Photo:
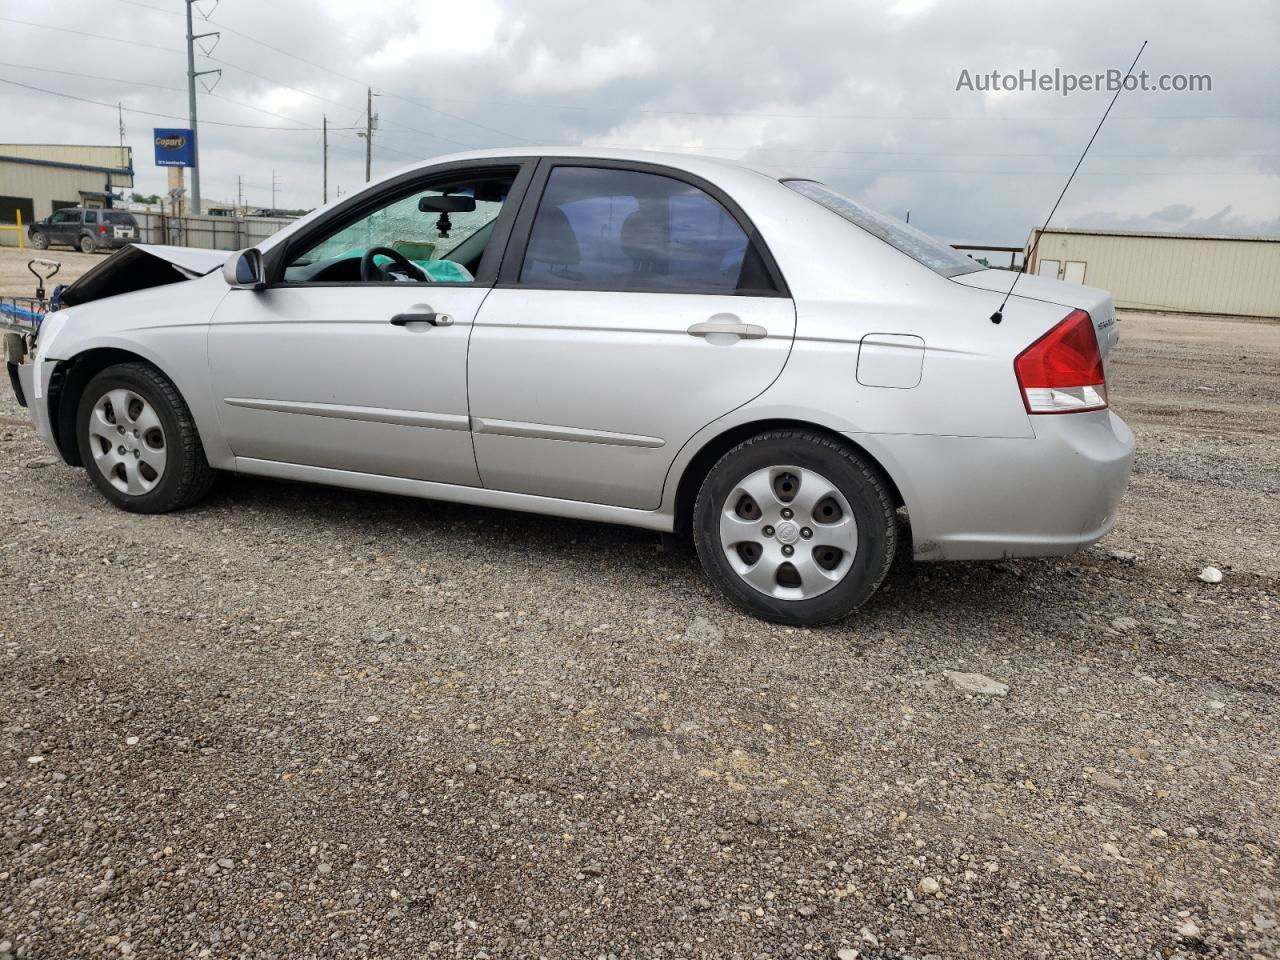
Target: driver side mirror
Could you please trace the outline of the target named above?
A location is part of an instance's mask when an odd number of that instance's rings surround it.
[[[223,267],[223,277],[231,287],[254,290],[260,289],[265,283],[262,255],[256,248],[249,248],[231,255]]]

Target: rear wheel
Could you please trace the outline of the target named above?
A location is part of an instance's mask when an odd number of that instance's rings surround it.
[[[30,236],[30,244],[33,249],[40,250],[48,249],[49,243],[47,236],[42,233],[35,233]]]
[[[90,234],[85,234],[80,237],[79,246],[80,251],[87,254],[95,252],[96,247],[96,242]]]
[[[746,440],[725,454],[705,478],[694,508],[694,540],[705,571],[721,590],[743,610],[772,621],[796,625],[816,625],[844,618],[867,600],[880,585],[894,557],[897,535],[893,499],[880,472],[852,449],[818,432],[774,431]]]
[[[207,461],[188,408],[174,385],[158,371],[143,363],[125,363],[106,368],[89,382],[81,399],[77,415],[78,442],[82,461],[93,484],[113,503],[125,510],[141,513],[162,513],[186,507],[205,496],[215,476]]]

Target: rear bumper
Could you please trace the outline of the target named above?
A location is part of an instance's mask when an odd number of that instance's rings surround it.
[[[48,398],[50,381],[57,361],[45,361],[41,364],[27,363],[9,366],[11,371],[16,367],[17,377],[22,396],[19,401],[25,400],[38,434],[53,451],[61,456],[54,438],[48,414]]]
[[[1029,439],[863,435],[849,436],[876,454],[898,484],[910,515],[915,558],[921,560],[976,560],[1069,554],[1088,547],[1112,530],[1132,467],[1135,439],[1129,427],[1111,411],[1032,417],[1036,437]]]

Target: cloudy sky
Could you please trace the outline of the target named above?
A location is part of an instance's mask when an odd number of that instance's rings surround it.
[[[1058,225],[1280,235],[1280,5],[1273,1],[1021,3],[1011,7],[931,0],[846,2],[466,0],[203,0],[195,32],[222,31],[217,45],[196,67],[223,70],[215,89],[199,96],[202,184],[205,199],[234,200],[239,175],[249,204],[269,205],[274,171],[278,206],[310,207],[321,201],[320,117],[331,122],[330,185],[349,193],[364,180],[364,144],[352,131],[364,122],[365,88],[372,85],[380,125],[374,140],[374,173],[464,148],[557,143],[631,146],[721,155],[811,177],[953,241],[1019,246],[1050,207],[1109,99],[1109,92],[957,91],[961,75],[1038,69],[1088,74],[1126,68],[1143,40],[1151,41],[1139,65],[1151,74],[1209,74],[1212,92],[1123,93],[1054,221]],[[0,78],[126,108],[125,120],[141,193],[164,191],[165,174],[152,164],[151,127],[186,125],[184,0],[0,0]],[[115,109],[0,83],[0,142],[117,143]]]

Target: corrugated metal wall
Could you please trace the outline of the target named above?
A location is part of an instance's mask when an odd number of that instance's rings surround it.
[[[1084,284],[1109,290],[1118,308],[1267,317],[1280,317],[1280,239],[1213,238],[1048,231],[1041,238],[1030,272],[1039,273],[1040,261],[1049,260],[1084,262]]]
[[[42,219],[53,213],[51,200],[79,204],[81,190],[93,192],[102,191],[106,183],[106,175],[98,172],[74,170],[0,161],[0,194],[32,199],[36,218]],[[119,177],[113,177],[113,185],[118,189],[127,189],[130,184]]]
[[[40,144],[24,144],[0,144],[0,154],[12,156],[58,162],[83,164],[95,166],[117,168],[127,168],[130,164],[132,154],[130,147],[94,145]]]
[[[76,204],[81,203],[81,191],[98,194],[106,189],[109,174],[100,170],[79,170],[63,167],[42,166],[36,163],[0,160],[0,195],[32,200],[35,220],[43,219],[53,213],[53,202]],[[126,170],[131,164],[131,150],[127,147],[84,145],[0,144],[0,156]],[[126,191],[134,186],[133,176],[121,173],[112,173],[109,178],[114,191]],[[0,245],[16,245],[16,239],[12,231],[0,231]]]

